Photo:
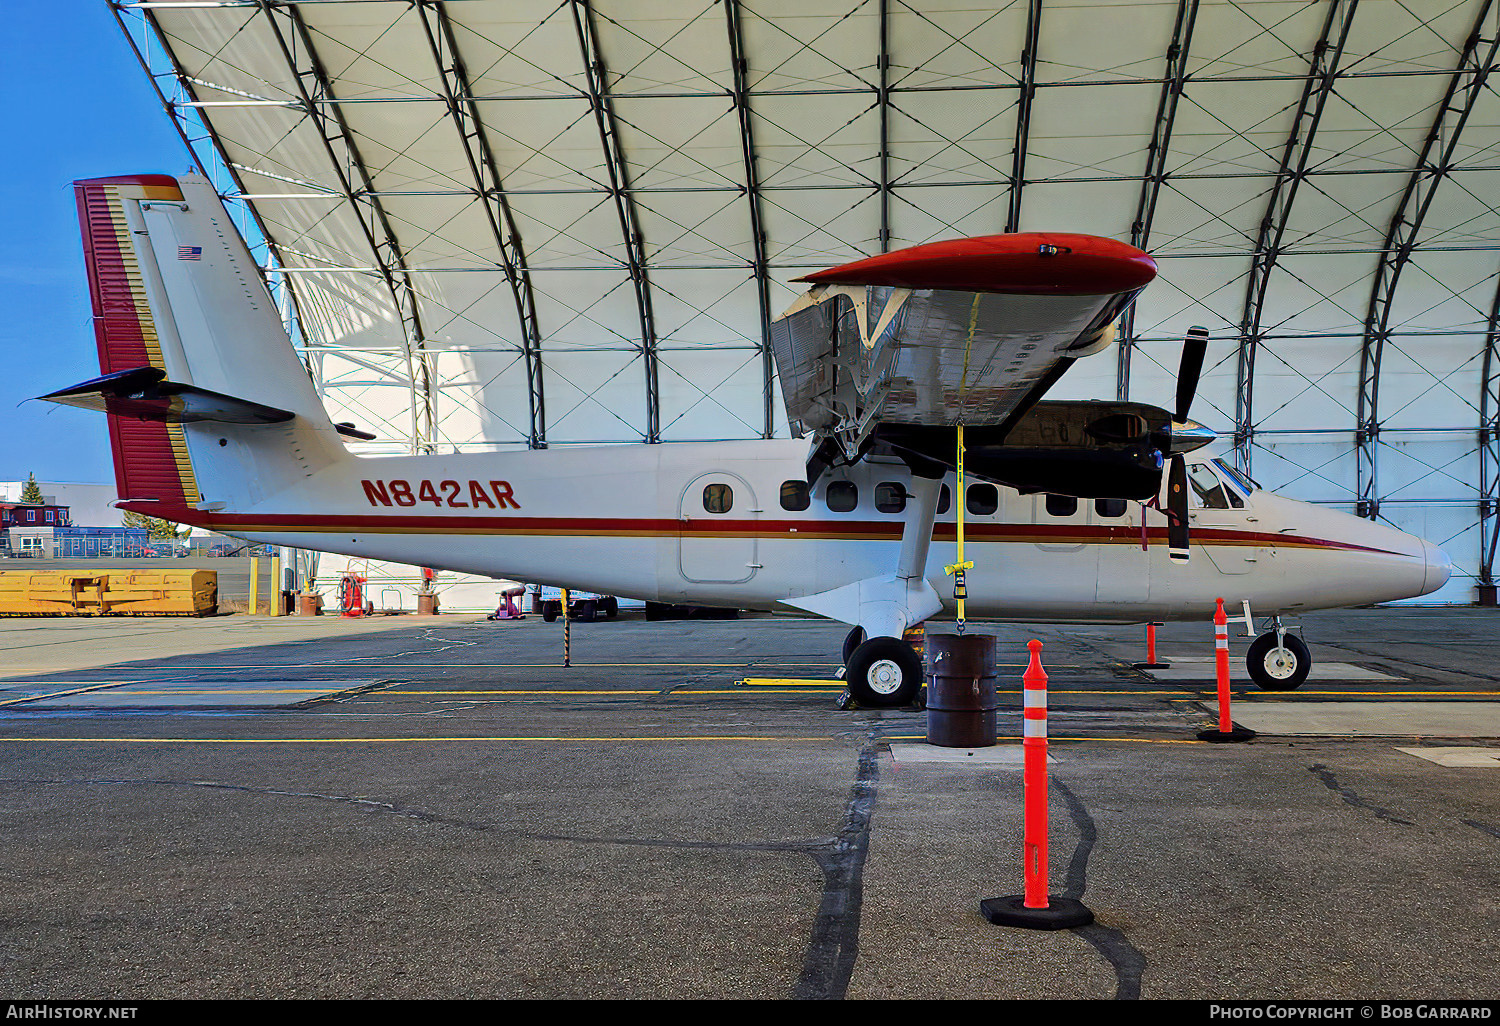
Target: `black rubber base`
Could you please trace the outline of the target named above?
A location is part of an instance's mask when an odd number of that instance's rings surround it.
[[[1249,741],[1258,735],[1255,731],[1235,725],[1229,732],[1222,732],[1217,729],[1211,729],[1200,731],[1197,735],[1199,740],[1212,743],[1231,743]]]
[[[1158,662],[1154,663],[1148,662],[1139,662],[1131,664],[1133,669],[1144,670],[1167,669],[1171,667],[1171,664]]]
[[[837,709],[845,711],[855,711],[865,708],[859,704],[847,688],[840,694],[835,703]],[[911,703],[906,706],[894,707],[916,711],[926,711],[926,686],[918,690],[918,694]]]
[[[1024,894],[985,899],[980,902],[980,911],[989,922],[996,925],[1038,930],[1061,930],[1087,925],[1094,921],[1094,913],[1078,900],[1049,895],[1047,908],[1035,909],[1024,907]]]

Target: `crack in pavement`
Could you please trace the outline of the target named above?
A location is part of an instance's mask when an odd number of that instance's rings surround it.
[[[791,995],[796,999],[844,999],[857,957],[863,889],[862,876],[868,853],[871,823],[879,776],[879,759],[873,728],[866,736],[859,755],[858,769],[838,836],[830,844],[810,852],[824,874],[825,886],[804,958],[803,969]]]
[[[1096,922],[1069,930],[1095,948],[1111,965],[1117,977],[1115,1000],[1138,1000],[1141,996],[1141,983],[1146,965],[1144,955],[1129,941],[1121,930]],[[1097,828],[1090,813],[1080,799],[1062,782],[1053,777],[1051,785],[1063,798],[1080,837],[1068,867],[1063,897],[1081,900],[1087,885],[1087,862],[1097,842]]]
[[[1496,838],[1500,838],[1500,829],[1475,820],[1468,819],[1464,819],[1460,821],[1465,825]]]
[[[1313,764],[1307,768],[1330,790],[1339,795],[1344,802],[1351,806],[1369,811],[1382,820],[1396,824],[1410,826],[1415,824],[1397,816],[1388,809],[1374,804],[1361,796],[1338,780],[1334,773],[1323,764]]]

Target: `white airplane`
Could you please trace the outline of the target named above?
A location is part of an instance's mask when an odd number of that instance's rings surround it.
[[[773,343],[790,422],[801,438],[373,458],[350,455],[340,435],[371,436],[331,422],[242,241],[206,178],[153,175],[87,180],[76,184],[103,376],[43,398],[107,412],[121,508],[262,542],[559,585],[659,602],[812,612],[853,626],[844,650],[850,692],[862,705],[902,705],[916,696],[923,670],[902,631],[956,609],[945,567],[956,530],[956,500],[965,506],[967,615],[1022,622],[1115,623],[1209,619],[1217,599],[1267,617],[1268,629],[1249,647],[1249,671],[1264,688],[1296,688],[1312,661],[1283,615],[1426,595],[1448,580],[1452,564],[1438,547],[1390,527],[1273,494],[1198,449],[1215,436],[1187,418],[1208,337],[1198,328],[1186,340],[1175,411],[1139,403],[1040,401],[1070,363],[1108,348],[1116,320],[1157,271],[1148,254],[1119,242],[1082,235],[1014,234],[920,245],[807,276],[810,288],[774,326]],[[964,424],[966,489],[956,499],[957,425]]]

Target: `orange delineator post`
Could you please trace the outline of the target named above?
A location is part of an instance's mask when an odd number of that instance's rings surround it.
[[[1147,651],[1147,663],[1154,664],[1157,662],[1156,657],[1156,644],[1155,623],[1148,623],[1146,629]]]
[[[1216,611],[1214,616],[1215,632],[1215,655],[1219,708],[1219,732],[1226,734],[1232,732],[1231,699],[1229,680],[1229,666],[1227,618],[1222,597],[1216,600]]]
[[[993,924],[1031,929],[1058,930],[1085,925],[1093,921],[1093,913],[1076,898],[1048,895],[1048,835],[1049,831],[1047,757],[1047,676],[1039,660],[1043,642],[1033,639],[1028,644],[1031,659],[1023,677],[1023,801],[1024,807],[1023,860],[1024,894],[984,899],[980,903],[981,914]]]
[[[1227,619],[1222,598],[1217,598],[1214,617],[1215,631],[1215,659],[1218,700],[1218,729],[1207,729],[1199,732],[1197,736],[1200,740],[1218,743],[1247,741],[1256,736],[1256,732],[1247,728],[1235,726],[1232,719],[1230,685]]]
[[[1032,909],[1048,908],[1048,836],[1049,832],[1047,762],[1047,676],[1040,662],[1041,641],[1034,639],[1029,642],[1030,662],[1023,676],[1024,838],[1024,907]]]

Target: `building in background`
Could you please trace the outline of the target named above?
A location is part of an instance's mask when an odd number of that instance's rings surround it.
[[[117,498],[115,484],[49,481],[37,481],[44,502],[51,505],[67,507],[72,511],[69,523],[99,527],[119,527],[122,523],[122,512],[111,505]],[[0,503],[19,504],[26,480],[0,481]]]
[[[56,526],[19,526],[3,532],[8,536],[7,555],[14,558],[50,559],[103,558],[133,558],[168,553],[156,552],[145,528]]]

